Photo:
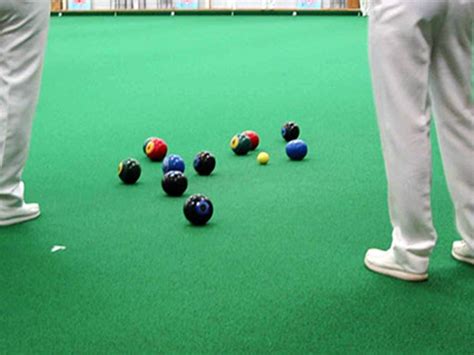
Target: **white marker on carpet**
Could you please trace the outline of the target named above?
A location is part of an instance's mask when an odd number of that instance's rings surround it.
[[[52,247],[51,252],[54,253],[60,251],[66,250],[66,247],[64,246],[56,245]]]

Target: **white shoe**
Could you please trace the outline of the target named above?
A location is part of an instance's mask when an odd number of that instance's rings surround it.
[[[0,209],[0,226],[8,226],[29,221],[38,218],[40,215],[40,209],[39,205],[34,203],[30,204],[25,203],[21,207],[5,209]]]
[[[463,241],[456,241],[453,243],[452,250],[452,256],[456,259],[463,262],[473,265],[474,265],[474,251],[470,249],[468,245]]]
[[[428,279],[428,273],[423,273],[421,274],[408,271],[401,265],[396,261],[394,256],[391,250],[385,251],[377,249],[369,249],[366,254],[365,259],[365,264],[367,268],[373,271],[378,273],[396,278],[407,281],[424,281]]]

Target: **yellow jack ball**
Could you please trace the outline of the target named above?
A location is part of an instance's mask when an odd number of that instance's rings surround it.
[[[269,154],[265,152],[262,152],[258,154],[257,159],[258,163],[262,164],[260,165],[265,165],[269,162],[270,158]]]

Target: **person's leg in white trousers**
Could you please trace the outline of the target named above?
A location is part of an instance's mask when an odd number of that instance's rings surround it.
[[[29,220],[38,217],[40,213],[38,204],[25,204],[24,199],[24,185],[22,181],[22,175],[28,154],[33,120],[38,99],[48,27],[50,6],[50,0],[1,0],[0,5],[0,226],[9,225]]]
[[[456,259],[474,264],[474,112],[472,90],[472,44],[474,8],[474,2],[470,0],[470,10],[467,0],[464,6],[449,6],[449,16],[459,20],[447,22],[441,30],[434,49],[431,71],[431,94],[436,124],[445,171],[449,188],[455,207],[457,228],[463,241],[454,243],[452,253]],[[465,21],[470,21],[472,26],[466,26]],[[455,41],[449,33],[456,34]]]
[[[437,239],[432,220],[431,207],[431,193],[432,163],[430,137],[431,107],[434,108],[446,176],[456,211],[458,229],[463,239],[463,252],[466,257],[474,256],[474,118],[471,83],[472,51],[472,24],[474,12],[474,2],[467,0],[413,1],[400,0],[374,0],[371,11],[369,36],[373,86],[388,182],[390,218],[393,226],[392,245],[388,251],[370,249],[366,256],[365,263],[371,270],[410,281],[427,280],[429,259]]]
[[[372,4],[372,0],[360,0],[360,8],[363,16],[368,16],[368,15],[370,11],[370,7]]]

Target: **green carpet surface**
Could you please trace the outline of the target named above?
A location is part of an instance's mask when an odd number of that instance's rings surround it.
[[[389,247],[391,230],[387,212],[385,177],[373,105],[367,57],[367,20],[356,17],[124,17],[66,17],[52,19],[42,92],[25,179],[28,200],[41,202],[43,215],[38,221],[0,230],[0,353],[154,353],[159,352],[200,353],[458,353],[472,354],[474,347],[474,268],[455,262],[450,256],[451,243],[458,238],[435,138],[433,197],[434,218],[440,239],[432,259],[429,282],[421,284],[406,283],[372,274],[363,267],[363,257],[368,247]],[[161,166],[147,161],[141,150],[144,138],[155,135],[165,138],[172,152],[186,158],[190,188],[187,193],[205,193],[215,204],[215,216],[205,228],[191,228],[182,215],[183,198],[165,198],[160,186]],[[255,153],[243,158],[234,156],[228,145],[231,136],[245,129],[255,129],[263,140],[259,151],[268,151],[272,157],[268,167],[257,166]],[[287,120],[297,121],[309,146],[309,156],[304,162],[290,162],[285,155],[279,127]],[[144,175],[136,186],[123,186],[115,175],[119,160],[131,156],[141,160]],[[192,170],[192,156],[204,148],[213,152],[219,161],[216,172],[212,177],[198,177]],[[50,253],[53,245],[67,246],[64,252]]]

